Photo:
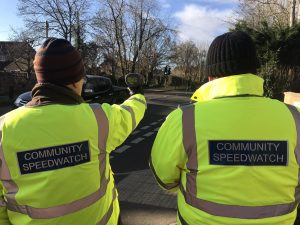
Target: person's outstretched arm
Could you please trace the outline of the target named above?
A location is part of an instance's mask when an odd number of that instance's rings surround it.
[[[177,109],[168,116],[163,124],[159,130],[153,145],[151,154],[150,163],[150,167],[154,174],[157,181],[161,187],[169,191],[176,191],[180,184],[180,180],[181,170],[183,169],[186,162],[186,153],[185,153],[182,141],[183,141],[182,134],[182,111],[179,109]]]
[[[107,152],[109,153],[124,142],[129,135],[137,126],[143,117],[147,107],[146,102],[144,95],[140,94],[134,94],[120,105],[110,105],[105,103],[101,105],[106,115],[109,122],[109,132],[107,142]]]

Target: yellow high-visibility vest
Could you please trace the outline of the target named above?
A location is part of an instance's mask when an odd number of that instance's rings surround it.
[[[293,225],[297,214],[296,210],[300,199],[299,173],[300,157],[300,116],[298,110],[293,106],[286,105],[279,101],[263,97],[263,78],[250,74],[245,74],[219,78],[204,85],[195,92],[198,102],[175,110],[168,116],[159,131],[153,146],[151,156],[151,167],[160,185],[167,190],[178,192],[178,224],[190,225]]]
[[[22,107],[11,112],[0,118],[1,135],[0,150],[1,171],[0,176],[0,225],[41,225],[45,224],[58,225],[116,225],[119,217],[119,205],[112,172],[109,161],[109,153],[122,143],[143,118],[146,107],[145,99],[143,95],[138,94],[131,97],[121,105],[98,104],[92,105],[84,103],[76,105],[69,105],[53,104],[35,107]]]

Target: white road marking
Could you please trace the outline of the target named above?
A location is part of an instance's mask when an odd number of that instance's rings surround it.
[[[149,128],[151,126],[145,126],[140,129],[145,130]]]
[[[158,126],[157,128],[153,130],[156,132],[159,130],[159,127]]]
[[[159,123],[158,122],[155,122],[151,123],[151,125],[155,125]]]
[[[136,144],[144,140],[144,138],[138,138],[134,140],[130,143]]]
[[[115,152],[120,154],[121,153],[130,148],[132,146],[125,145],[121,147],[114,151]]]
[[[136,131],[132,132],[132,136],[133,135],[140,133],[140,131],[138,130],[134,130]]]
[[[155,133],[153,132],[149,132],[145,134],[142,136],[148,137],[152,135],[153,134]]]

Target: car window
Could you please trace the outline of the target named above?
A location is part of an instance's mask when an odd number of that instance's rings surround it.
[[[112,85],[110,80],[105,78],[100,77],[98,78],[88,78],[86,83],[85,86],[84,92],[86,93],[101,92],[106,92],[110,90]]]
[[[95,89],[93,89],[97,92],[102,92],[110,90],[111,86],[111,84],[110,80],[106,79],[94,79]]]

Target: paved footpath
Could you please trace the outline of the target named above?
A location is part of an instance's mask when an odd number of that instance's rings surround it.
[[[118,188],[121,212],[121,217],[124,225],[176,225],[176,194],[168,193],[164,191],[159,187],[154,178],[151,171],[149,169],[135,172],[131,172],[128,176],[124,174],[115,175],[118,181],[118,176],[127,176],[117,183],[117,188]],[[294,224],[295,225],[300,225],[300,218],[298,214],[298,217]],[[297,213],[300,214],[300,207]]]
[[[117,188],[118,188],[121,211],[122,220],[124,225],[170,225],[176,224],[176,194],[168,193],[160,188],[154,178],[153,173],[149,170],[144,170],[133,172],[117,183]],[[118,181],[118,176],[123,176],[126,174],[115,175]]]

